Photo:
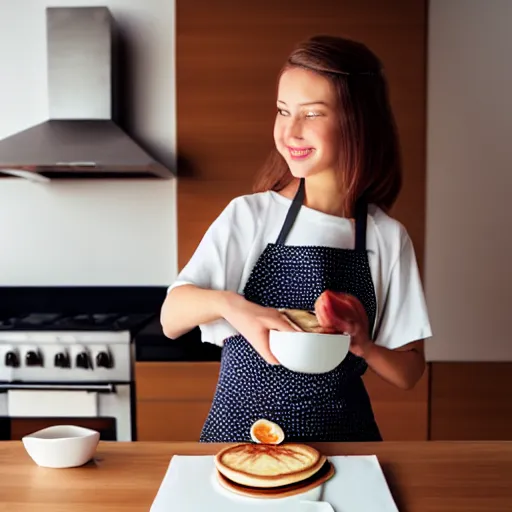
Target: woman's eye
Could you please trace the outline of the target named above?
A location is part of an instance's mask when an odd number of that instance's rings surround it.
[[[322,114],[318,112],[309,111],[311,112],[307,112],[305,115],[306,118],[313,118],[320,117]],[[278,108],[277,111],[278,115],[282,116],[286,116],[289,117],[290,115],[290,113],[288,111],[281,109]]]

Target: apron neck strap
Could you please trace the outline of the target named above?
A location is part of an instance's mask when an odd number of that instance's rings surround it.
[[[284,245],[287,237],[298,215],[298,213],[304,201],[305,193],[305,179],[301,178],[299,186],[291,205],[288,211],[280,233],[277,239],[276,244],[280,245]]]

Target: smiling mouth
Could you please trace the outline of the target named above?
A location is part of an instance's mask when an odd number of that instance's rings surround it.
[[[288,147],[289,152],[292,159],[297,160],[302,160],[307,158],[313,153],[314,149],[312,148],[294,148]]]

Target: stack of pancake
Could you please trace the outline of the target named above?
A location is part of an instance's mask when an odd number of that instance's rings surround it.
[[[328,460],[314,448],[305,444],[293,443],[274,444],[254,443],[241,443],[224,448],[216,455],[215,460],[218,481],[225,488],[234,493],[255,498],[281,498],[305,492],[322,484],[334,475],[334,468]]]

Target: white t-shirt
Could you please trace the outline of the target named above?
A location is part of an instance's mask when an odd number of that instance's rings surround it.
[[[256,262],[268,243],[275,243],[292,200],[272,191],[237,197],[233,199],[208,229],[192,257],[168,290],[188,283],[202,288],[242,292]],[[422,285],[412,242],[404,226],[374,205],[368,205],[367,244],[369,263],[377,301],[377,310],[374,331],[375,343],[393,350],[415,340],[429,338],[432,334]],[[298,246],[311,245],[353,249],[355,242],[355,224],[352,220],[327,214],[302,206],[285,244]],[[200,325],[202,340],[222,346],[224,340],[238,332],[224,319]]]

